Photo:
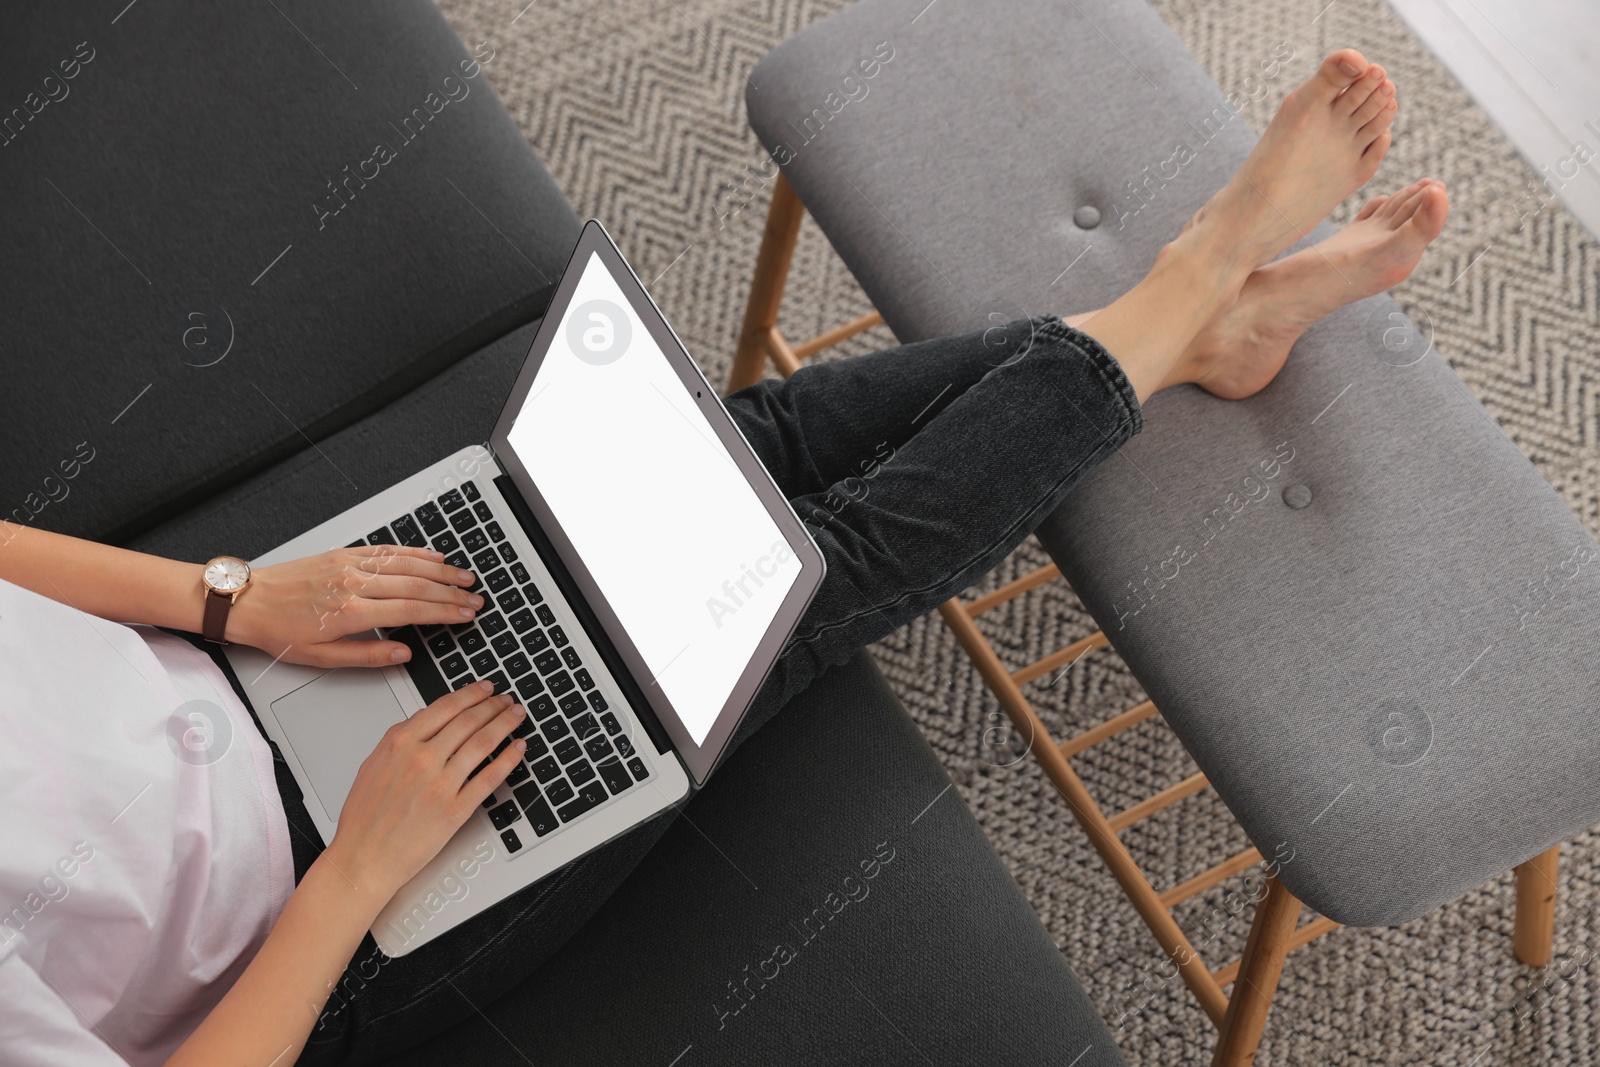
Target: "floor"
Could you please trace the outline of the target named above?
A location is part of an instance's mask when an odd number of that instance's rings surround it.
[[[725,380],[767,207],[768,189],[741,102],[745,74],[769,48],[842,5],[840,0],[440,0],[446,15],[467,42],[489,41],[501,54],[486,75],[580,215],[604,219],[711,380]],[[1395,144],[1374,183],[1385,190],[1431,174],[1451,187],[1451,222],[1412,278],[1393,293],[1517,445],[1556,487],[1591,531],[1600,531],[1600,241],[1558,199],[1530,215],[1524,197],[1538,175],[1492,118],[1383,0],[1154,0],[1154,6],[1224,90],[1240,89],[1263,53],[1287,41],[1302,62],[1349,44],[1384,62],[1402,88]],[[1542,972],[1518,965],[1510,950],[1513,893],[1508,875],[1400,929],[1341,929],[1290,956],[1258,1061],[1263,1067],[1428,1063],[1458,1067],[1586,1067],[1600,1064],[1600,956],[1590,949],[1600,908],[1600,834],[1582,834],[1562,858],[1555,961]],[[1164,981],[1156,946],[1038,767],[994,746],[999,709],[938,618],[922,618],[873,648],[874,655],[1106,1020],[1133,1067],[1206,1064],[1214,1031],[1180,982]],[[1172,886],[1244,846],[1241,831],[1209,790],[1170,808],[1123,838],[1158,887]],[[1190,775],[1194,764],[1160,721],[1146,722],[1074,763],[1105,809],[1118,811]],[[1064,738],[1142,701],[1137,683],[1116,656],[1101,652],[1029,689],[1050,730]],[[782,317],[790,337],[803,338],[866,312],[865,299],[814,224],[804,224]],[[1009,667],[1016,669],[1094,628],[1068,587],[1058,581],[983,619],[984,628]],[[1226,910],[1227,884],[1184,905],[1179,918],[1220,966],[1241,950],[1249,920]],[[1043,556],[1031,543],[999,568],[978,593],[1037,567]],[[1243,116],[1259,131],[1291,79],[1283,78]],[[881,328],[848,344],[846,354],[892,343]],[[1347,220],[1360,196],[1335,214]]]
[[[1555,194],[1591,232],[1600,235],[1600,9],[1593,0],[1391,0],[1394,8],[1513,142],[1538,175],[1529,183],[1522,211],[1535,212]]]

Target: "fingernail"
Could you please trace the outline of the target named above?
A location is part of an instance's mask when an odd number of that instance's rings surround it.
[[[1341,71],[1350,77],[1354,77],[1360,73],[1359,69],[1353,64],[1347,61],[1341,61],[1340,66]]]
[[[519,738],[514,743],[513,747],[519,752],[527,748],[526,741]]]
[[[1382,77],[1382,72],[1378,67],[1370,68],[1366,76],[1370,79],[1376,79]]]
[[[467,607],[460,607],[459,609],[460,616],[467,619],[471,619],[474,614],[474,610]]]
[[[1386,95],[1393,95],[1395,92],[1395,87],[1391,82],[1381,87],[1381,92]]]
[[[456,573],[457,580],[465,584],[470,584],[473,580],[473,575],[471,571],[463,569],[458,569]]]
[[[444,554],[436,550],[430,550],[430,555],[435,559],[443,561],[444,557]]]
[[[400,647],[391,651],[390,656],[391,662],[398,663],[405,661],[408,658],[409,652],[408,648]]]
[[[493,682],[486,680],[477,683],[480,688],[486,691],[492,691],[493,687]]]

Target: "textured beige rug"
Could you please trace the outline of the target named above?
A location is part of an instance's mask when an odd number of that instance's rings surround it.
[[[768,48],[840,5],[835,0],[454,0],[442,8],[466,41],[490,41],[500,53],[488,76],[580,214],[603,217],[714,381],[725,375],[768,202],[741,102],[745,74]],[[1156,6],[1224,90],[1254,93],[1248,78],[1261,56],[1287,44],[1302,70],[1332,47],[1352,44],[1386,65],[1401,88],[1395,143],[1373,186],[1385,191],[1427,174],[1449,183],[1453,210],[1447,231],[1397,297],[1512,437],[1593,530],[1600,526],[1600,320],[1599,244],[1535,183],[1539,177],[1381,0],[1160,0]],[[1590,943],[1600,897],[1599,838],[1589,833],[1563,856],[1555,962],[1541,973],[1518,965],[1510,951],[1512,900],[1509,876],[1399,930],[1340,930],[1290,957],[1258,1063],[1561,1065],[1600,1063],[1600,980]],[[999,710],[936,617],[918,621],[875,648],[878,659],[1107,1020],[1131,1064],[1207,1063],[1213,1031],[1180,982],[1160,980],[1156,946],[1033,761],[1012,759],[993,741]],[[1124,835],[1158,888],[1177,883],[1246,844],[1222,804],[1204,792]],[[1194,766],[1158,719],[1077,760],[1078,769],[1108,812],[1123,808],[1191,774]],[[1137,685],[1114,654],[1099,652],[1030,693],[1058,737],[1099,722],[1143,699]],[[799,338],[868,310],[851,277],[808,221],[790,280],[784,328]],[[1013,668],[1093,629],[1074,597],[1058,582],[985,619],[988,634]],[[1232,916],[1224,895],[1236,882],[1188,903],[1179,916],[1213,967],[1238,956],[1250,915]],[[1244,114],[1260,130],[1293,79],[1277,78]],[[999,570],[986,588],[1032,570],[1044,557],[1030,545]],[[883,331],[851,343],[850,353],[891,342]]]

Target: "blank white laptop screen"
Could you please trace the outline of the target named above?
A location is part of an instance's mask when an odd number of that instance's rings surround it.
[[[702,743],[802,569],[778,527],[726,450],[600,258],[591,253],[562,322],[506,438],[654,677],[675,709],[696,745]]]

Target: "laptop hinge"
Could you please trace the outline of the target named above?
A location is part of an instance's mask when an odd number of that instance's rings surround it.
[[[524,530],[574,612],[659,753],[663,755],[674,750],[672,743],[636,680],[628,670],[606,633],[584,599],[571,576],[508,475],[502,473],[492,480]]]

